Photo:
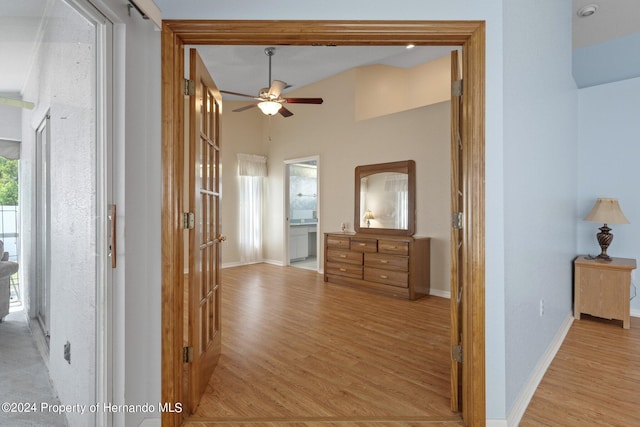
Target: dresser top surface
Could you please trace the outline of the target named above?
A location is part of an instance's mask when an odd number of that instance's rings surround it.
[[[622,269],[627,269],[631,270],[636,268],[636,260],[627,258],[620,258],[612,257],[610,261],[600,259],[586,255],[581,255],[576,258],[574,262],[577,265],[601,268]]]
[[[324,236],[348,237],[361,239],[394,240],[404,241],[413,240],[419,240],[430,239],[430,237],[416,236],[391,235],[385,234],[375,235],[377,234],[370,234],[350,232],[326,232]]]

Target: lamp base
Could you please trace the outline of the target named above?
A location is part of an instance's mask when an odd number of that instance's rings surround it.
[[[611,229],[605,224],[599,228],[600,232],[596,235],[599,244],[601,248],[601,252],[596,258],[606,261],[611,261],[611,257],[607,255],[607,250],[609,246],[613,239],[614,235],[610,233]]]

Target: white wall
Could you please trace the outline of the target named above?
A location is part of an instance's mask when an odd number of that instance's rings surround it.
[[[143,20],[134,9],[130,16],[126,5],[118,0],[105,0],[112,11],[114,19],[118,22],[116,60],[117,83],[115,156],[121,239],[118,273],[119,277],[115,291],[115,329],[114,346],[115,358],[114,399],[120,403],[157,405],[161,400],[161,211],[162,207],[161,114],[160,34],[149,20]],[[117,415],[116,425],[137,426],[146,418],[160,417],[158,413],[127,413]]]
[[[24,110],[22,125],[22,158],[20,172],[21,187],[26,190],[21,193],[23,283],[27,283],[30,298],[29,315],[35,317],[35,269],[33,240],[35,199],[35,130],[50,108],[50,187],[51,191],[50,216],[50,281],[51,285],[50,352],[48,363],[51,379],[62,403],[91,404],[95,402],[95,356],[96,230],[97,226],[95,198],[96,194],[95,53],[95,32],[86,20],[64,3],[56,2],[51,5],[43,33],[42,43],[36,55],[34,65],[24,88],[24,96],[37,104],[33,111]],[[66,415],[71,426],[91,426],[93,414],[74,413]],[[63,348],[67,340],[71,345],[71,359],[69,364],[63,357]]]
[[[601,224],[582,221],[585,215],[589,212],[597,197],[617,197],[621,207],[630,224],[626,225],[610,225],[615,237],[608,251],[609,256],[640,259],[640,200],[637,187],[637,163],[640,158],[640,144],[638,144],[640,132],[640,105],[638,101],[640,94],[640,78],[633,79],[581,89],[579,93],[579,140],[577,154],[579,164],[578,173],[578,207],[575,218],[578,232],[578,254],[598,254],[600,249],[595,236]],[[632,315],[640,316],[640,296],[631,301]],[[638,286],[638,274],[636,270],[632,274],[634,285]]]
[[[576,233],[575,229],[577,177],[577,90],[571,74],[571,1],[548,1],[533,9],[525,2],[504,2],[504,170],[505,288],[506,384],[505,408],[508,415],[514,409],[534,371],[557,332],[571,313],[572,301],[572,260],[576,253]],[[539,313],[540,300],[544,300],[544,316]]]

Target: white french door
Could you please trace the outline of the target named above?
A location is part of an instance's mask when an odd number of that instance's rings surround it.
[[[49,208],[50,202],[49,179],[49,171],[50,117],[48,111],[36,130],[35,147],[36,156],[35,177],[36,186],[35,203],[35,216],[36,230],[34,258],[36,267],[35,276],[35,311],[38,323],[44,336],[44,340],[48,351],[50,338],[49,324],[50,320],[50,308],[51,290],[49,272],[49,237],[50,221]]]
[[[35,226],[31,252],[36,265],[30,300],[35,310],[31,312],[41,326],[51,353],[49,367],[52,380],[59,393],[72,403],[79,404],[113,401],[112,312],[112,293],[116,254],[115,236],[116,230],[113,179],[113,23],[88,0],[64,0],[52,2],[46,13],[57,19],[47,19],[35,64],[43,69],[65,70],[65,73],[44,73],[39,77],[37,90],[40,104],[48,105],[47,114],[35,131],[33,168],[35,173],[32,216],[31,222]],[[119,420],[107,411],[97,411],[89,414],[70,414],[74,423],[101,426],[117,424]],[[60,362],[64,346],[64,363],[78,368],[64,374],[65,381],[60,381],[63,369]],[[61,39],[59,35],[62,31],[71,36]]]

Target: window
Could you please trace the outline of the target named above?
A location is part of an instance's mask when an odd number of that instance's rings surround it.
[[[266,162],[267,158],[263,156],[246,154],[238,154],[238,172],[240,180],[240,204],[239,233],[240,259],[243,264],[253,263],[262,261],[262,240],[263,194],[264,178],[267,174]]]

